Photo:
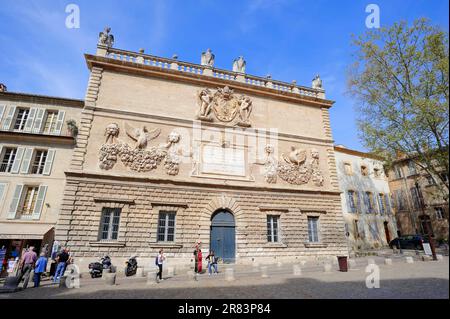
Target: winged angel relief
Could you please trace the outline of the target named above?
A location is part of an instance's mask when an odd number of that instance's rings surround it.
[[[150,171],[157,168],[160,163],[164,161],[164,166],[167,174],[172,175],[177,175],[179,171],[179,164],[181,160],[176,148],[176,144],[180,141],[180,135],[175,132],[170,133],[166,144],[148,147],[148,143],[158,137],[161,133],[161,129],[155,129],[150,131],[144,126],[141,128],[135,128],[125,122],[125,129],[127,136],[131,138],[134,142],[132,146],[119,140],[118,138],[120,131],[118,124],[112,123],[107,126],[105,132],[106,140],[99,150],[99,166],[101,169],[108,170],[113,168],[119,158],[126,167],[129,167],[132,171],[143,172]]]

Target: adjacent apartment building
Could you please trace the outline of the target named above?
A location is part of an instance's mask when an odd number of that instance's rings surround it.
[[[319,77],[314,78],[312,87],[308,87],[245,74],[246,62],[241,56],[233,62],[233,71],[215,68],[212,50],[203,51],[199,64],[183,62],[175,58],[165,58],[113,48],[113,40],[107,28],[100,36],[96,55],[85,54],[90,75],[76,148],[73,152],[56,230],[56,238],[70,249],[82,270],[91,261],[107,253],[118,266],[133,255],[137,255],[139,264],[151,264],[157,251],[163,247],[170,263],[189,263],[195,246],[199,241],[204,251],[212,248],[224,262],[250,263],[254,261],[270,261],[343,255],[347,254],[329,114],[333,101],[327,100]]]
[[[358,250],[380,248],[388,245],[389,242],[397,236],[397,225],[394,212],[391,201],[391,194],[387,177],[384,172],[383,159],[375,155],[349,149],[343,146],[335,146],[336,163],[341,194],[342,209],[345,225],[345,230],[348,243],[349,249],[354,252]]]
[[[396,211],[396,215],[400,231],[402,235],[415,234],[420,234],[425,235],[427,231],[427,225],[436,240],[440,243],[444,240],[448,240],[449,223],[448,188],[444,187],[438,188],[439,179],[428,174],[415,163],[415,158],[402,155],[393,164],[392,168],[389,172],[389,184],[393,195]],[[448,186],[448,176],[442,172],[442,178]],[[444,193],[440,191],[447,189]]]
[[[0,93],[0,246],[7,249],[6,258],[18,256],[24,247],[35,246],[38,252],[47,244],[50,251],[54,238],[54,230],[61,208],[63,191],[65,183],[65,176],[64,172],[68,167],[75,144],[76,127],[79,123],[80,114],[84,103],[80,100],[69,99],[21,93],[8,92],[4,86]]]

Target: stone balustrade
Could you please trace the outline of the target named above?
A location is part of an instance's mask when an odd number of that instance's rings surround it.
[[[325,91],[322,89],[315,89],[298,85],[294,83],[290,83],[274,80],[270,78],[259,77],[245,74],[211,67],[192,63],[184,62],[175,59],[163,58],[142,53],[134,52],[108,47],[98,46],[97,55],[106,57],[111,59],[142,64],[158,68],[175,70],[180,72],[212,77],[232,81],[238,81],[252,86],[270,88],[279,91],[292,93],[315,98],[325,99]]]

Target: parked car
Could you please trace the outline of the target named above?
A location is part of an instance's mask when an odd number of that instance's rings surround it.
[[[423,248],[422,244],[424,243],[428,243],[429,241],[427,237],[428,236],[416,235],[405,235],[398,237],[390,241],[389,245],[390,249],[395,247],[398,249],[402,248],[403,249],[410,249],[423,250]]]

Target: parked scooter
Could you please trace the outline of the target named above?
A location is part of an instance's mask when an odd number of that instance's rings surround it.
[[[90,263],[88,267],[89,267],[89,271],[92,278],[102,277],[103,270],[106,269],[111,269],[112,271],[112,266],[111,259],[108,255],[105,256],[101,258],[101,262],[98,262]]]
[[[127,261],[126,262],[125,275],[127,276],[131,276],[136,274],[138,266],[137,263],[137,259],[136,261],[137,256],[133,256]]]

